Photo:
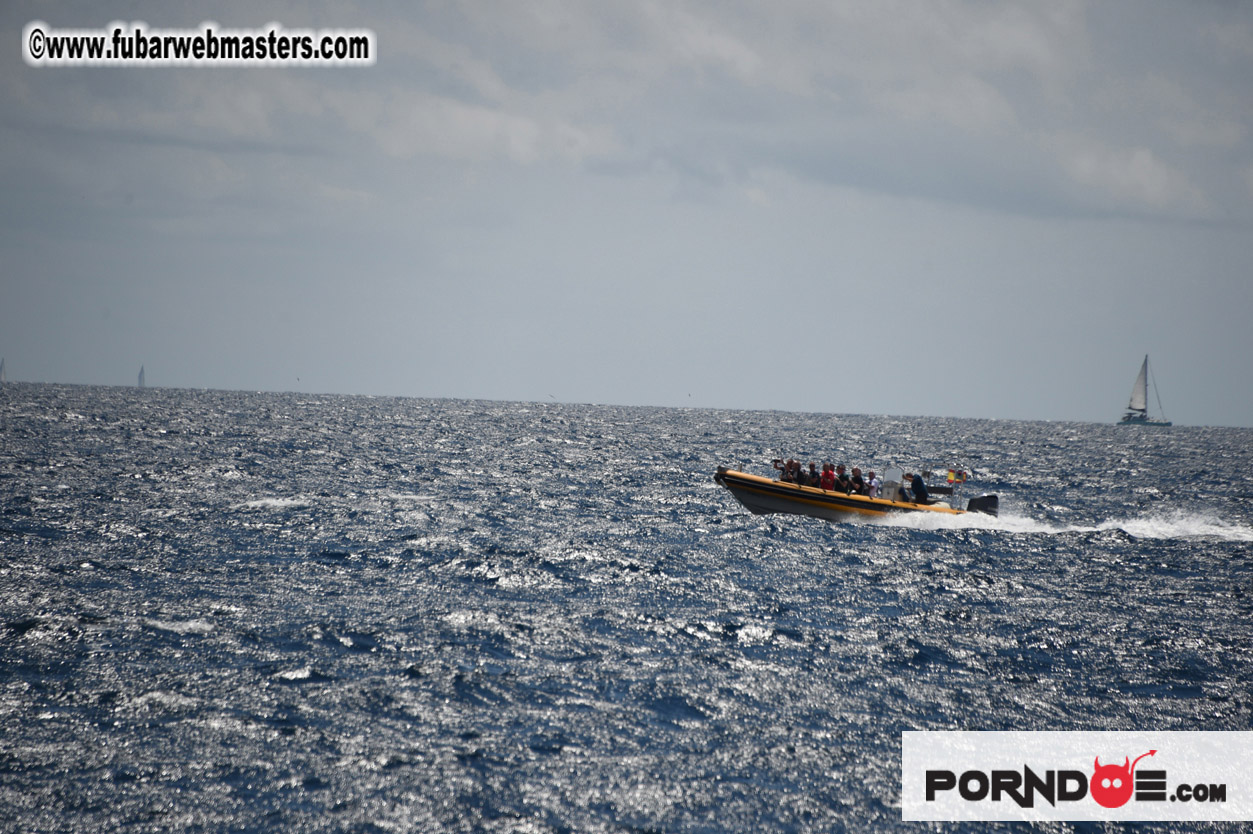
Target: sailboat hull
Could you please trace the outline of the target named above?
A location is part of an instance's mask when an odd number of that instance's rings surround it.
[[[1124,415],[1117,425],[1151,426],[1149,427],[1169,427],[1174,424],[1170,421],[1154,419],[1143,415],[1135,414]]]

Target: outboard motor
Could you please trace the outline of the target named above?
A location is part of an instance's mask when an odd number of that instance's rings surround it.
[[[999,499],[997,495],[983,495],[969,499],[967,510],[970,512],[978,512],[994,516],[998,516],[999,506]]]

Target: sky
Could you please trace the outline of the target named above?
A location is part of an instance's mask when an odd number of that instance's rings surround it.
[[[9,47],[0,52],[0,349],[10,381],[134,386],[141,364],[149,386],[1061,421],[1116,422],[1146,353],[1166,417],[1185,425],[1253,426],[1253,4],[1241,2],[898,0],[879,2],[580,2],[270,3],[18,2],[0,9]],[[103,29],[116,20],[182,30],[210,21],[224,28],[371,29],[376,36],[374,65],[299,67],[32,67],[22,60],[22,29],[35,20],[57,29]]]

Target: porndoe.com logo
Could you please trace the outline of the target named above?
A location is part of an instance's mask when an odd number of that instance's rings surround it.
[[[934,802],[941,792],[956,789],[965,801],[976,801],[1009,799],[1024,808],[1031,808],[1039,798],[1051,804],[1079,801],[1089,796],[1103,808],[1120,808],[1134,796],[1137,801],[1167,801],[1167,775],[1165,770],[1134,770],[1142,757],[1155,755],[1157,750],[1150,750],[1132,762],[1128,756],[1122,765],[1110,764],[1102,765],[1096,756],[1091,777],[1078,770],[1046,770],[1042,776],[1024,764],[1021,770],[968,770],[958,775],[953,771],[940,768],[926,770],[926,794],[928,802]],[[1172,801],[1226,802],[1226,784],[1202,783],[1192,785],[1184,783],[1168,798]]]
[[[1253,732],[906,732],[902,734],[902,817],[906,820],[951,821],[1056,820],[1060,821],[1157,820],[1253,820],[1253,791],[1247,783],[1253,762]]]

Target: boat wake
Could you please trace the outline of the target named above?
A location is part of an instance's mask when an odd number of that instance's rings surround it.
[[[1119,529],[1136,538],[1147,539],[1193,539],[1200,538],[1242,542],[1253,542],[1253,527],[1236,524],[1216,516],[1174,511],[1163,515],[1145,516],[1129,520],[1104,522],[1095,529],[1099,531]]]
[[[1093,525],[1070,525],[1053,523],[1004,512],[996,517],[975,513],[960,515],[922,514],[896,514],[880,519],[869,520],[862,523],[921,530],[963,530],[967,529],[1001,531],[1011,533],[1057,535],[1076,533],[1082,534],[1121,531],[1137,539],[1207,539],[1236,542],[1253,542],[1253,527],[1232,522],[1216,516],[1175,510],[1168,512],[1125,519],[1112,519]]]

